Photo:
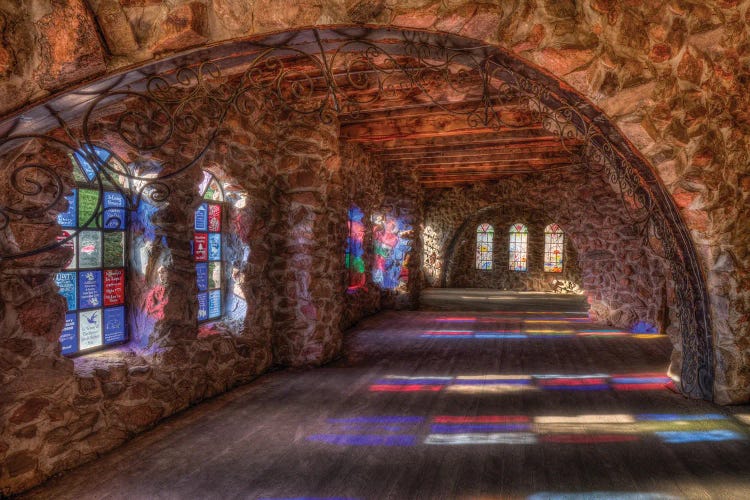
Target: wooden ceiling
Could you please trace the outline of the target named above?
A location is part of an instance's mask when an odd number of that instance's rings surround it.
[[[405,92],[392,95],[387,99],[375,99],[356,113],[341,115],[341,139],[359,144],[367,151],[381,160],[387,167],[416,169],[421,183],[426,188],[439,188],[494,181],[508,175],[568,168],[579,163],[576,157],[581,145],[576,141],[567,141],[564,147],[560,139],[545,129],[540,121],[534,121],[528,109],[517,102],[504,102],[493,106],[492,110],[508,126],[488,127],[472,124],[469,118],[472,111],[484,111],[479,95],[461,94],[438,89],[430,95],[439,96],[439,102],[425,97],[424,93]]]

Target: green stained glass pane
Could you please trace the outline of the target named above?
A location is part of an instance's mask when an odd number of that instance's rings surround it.
[[[124,263],[125,233],[122,231],[104,232],[104,244],[103,267],[123,267]]]
[[[78,193],[79,205],[79,214],[78,212],[79,226],[81,227],[91,218],[95,211],[96,211],[99,199],[99,193],[97,190],[85,189],[79,189]],[[91,228],[96,227],[93,222],[87,226]]]
[[[208,269],[208,288],[211,289],[221,288],[221,262],[209,262]]]
[[[210,182],[203,196],[203,198],[207,200],[218,201],[223,201],[222,195],[222,191],[218,183],[214,177]]]

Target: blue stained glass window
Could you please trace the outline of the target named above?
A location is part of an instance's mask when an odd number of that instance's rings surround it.
[[[224,195],[220,184],[214,175],[204,171],[202,180],[199,186],[199,192],[204,202],[195,210],[194,229],[194,237],[192,243],[193,256],[196,263],[196,273],[198,292],[198,322],[212,321],[221,318],[223,314],[223,281],[221,261],[222,260]]]
[[[102,304],[102,274],[100,270],[87,270],[79,273],[79,309],[84,309],[100,307]]]
[[[198,301],[198,321],[204,321],[208,319],[208,296],[207,292],[201,292],[203,293],[198,293],[197,297]]]
[[[107,229],[125,229],[125,200],[121,193],[106,191],[104,194],[104,222],[103,226]]]
[[[77,191],[75,188],[71,194],[65,197],[68,202],[68,208],[65,212],[59,213],[57,219],[60,226],[66,228],[75,228],[77,225]]]
[[[487,270],[492,270],[494,228],[490,224],[484,223],[478,226],[476,236],[476,269]]]
[[[118,343],[124,341],[126,337],[125,324],[125,310],[124,306],[104,308],[104,340],[105,344],[109,344]]]
[[[64,228],[58,241],[68,240],[64,245],[72,250],[73,257],[65,271],[58,273],[55,280],[67,304],[68,312],[60,340],[63,355],[72,355],[102,348],[107,345],[125,342],[127,337],[125,306],[125,263],[127,216],[126,204],[127,180],[117,173],[126,172],[125,166],[107,150],[95,147],[90,155],[80,151],[70,155],[76,187],[66,198],[68,205],[66,211],[59,214],[56,221]],[[103,190],[96,181],[97,175],[106,164],[108,174],[102,175]]]
[[[77,352],[78,342],[78,325],[77,320],[78,318],[77,313],[68,313],[65,317],[65,324],[60,337],[60,341],[62,349],[62,354],[65,355],[73,354]]]
[[[208,263],[196,263],[197,286],[199,291],[208,291]]]

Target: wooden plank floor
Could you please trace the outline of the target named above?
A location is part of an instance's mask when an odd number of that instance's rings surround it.
[[[28,498],[165,498],[357,498],[361,499],[636,498],[750,498],[750,443],[746,424],[749,407],[724,408],[684,398],[662,387],[668,362],[670,344],[663,336],[637,336],[592,326],[574,311],[547,312],[540,306],[534,311],[448,311],[386,312],[364,320],[348,334],[343,358],[319,370],[273,372],[247,386],[190,409],[99,460],[57,478],[29,493]]]

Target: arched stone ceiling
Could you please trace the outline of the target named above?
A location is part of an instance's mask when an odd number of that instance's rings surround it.
[[[714,0],[703,2],[660,0],[653,2],[518,0],[479,3],[459,0],[411,0],[399,3],[380,0],[321,0],[279,9],[273,0],[240,1],[236,0],[156,2],[149,0],[69,0],[52,3],[17,0],[0,6],[0,114],[19,110],[76,84],[190,49],[257,34],[303,26],[353,22],[419,28],[460,34],[498,45],[545,68],[596,103],[651,162],[675,200],[695,242],[709,283],[719,352],[718,364],[729,363],[727,387],[743,385],[730,381],[750,376],[733,358],[748,346],[750,307],[750,248],[746,228],[750,223],[750,173],[748,169],[750,116],[747,111],[750,61],[748,0]],[[726,401],[745,397],[743,393],[725,393]]]

